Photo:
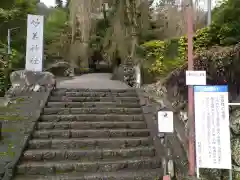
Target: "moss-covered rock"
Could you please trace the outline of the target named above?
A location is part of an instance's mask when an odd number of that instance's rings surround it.
[[[230,124],[231,128],[234,133],[234,134],[239,135],[240,133],[240,109],[237,109],[231,113],[230,120]]]
[[[221,176],[222,174],[221,170],[217,169],[200,169],[200,174],[203,179],[206,178],[206,179],[217,180],[221,180]]]
[[[240,138],[235,138],[231,140],[232,148],[232,158],[234,162],[235,164],[236,162],[236,165],[240,166]]]
[[[240,178],[240,172],[236,171],[233,170],[233,179],[239,180]]]

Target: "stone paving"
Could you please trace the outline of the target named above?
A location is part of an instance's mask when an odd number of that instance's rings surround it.
[[[70,79],[62,78],[58,78],[57,81],[57,88],[77,88],[96,89],[125,89],[130,88],[129,86],[122,82],[117,80],[111,80],[112,76],[112,74],[110,73],[94,73],[90,74],[86,74],[79,76],[74,77]]]

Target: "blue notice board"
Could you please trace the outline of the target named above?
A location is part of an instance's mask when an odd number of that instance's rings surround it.
[[[232,166],[231,161],[230,135],[229,117],[228,96],[228,86],[224,85],[218,86],[194,86],[194,99],[195,119],[195,123],[196,157],[196,162],[197,168],[206,168],[227,169],[231,169]]]
[[[197,92],[228,92],[228,86],[226,85],[217,85],[213,86],[194,86],[194,90],[195,94]]]

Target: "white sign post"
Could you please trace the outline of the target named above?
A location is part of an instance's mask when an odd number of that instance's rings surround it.
[[[173,133],[174,131],[173,116],[173,112],[171,111],[159,111],[158,114],[158,131],[161,133]]]
[[[139,64],[135,66],[135,72],[136,78],[137,88],[140,88],[141,82],[141,74],[140,65]]]
[[[195,115],[195,127],[196,149],[196,162],[197,168],[206,168],[227,169],[232,169],[231,158],[230,135],[229,115],[228,96],[228,86],[195,86],[194,89]]]
[[[43,34],[44,18],[43,16],[35,15],[28,15],[27,28],[27,35],[26,54],[26,60],[25,69],[29,71],[42,71],[43,61]]]
[[[186,85],[206,85],[206,71],[186,71]]]
[[[167,152],[167,158],[163,158],[163,162],[162,160],[164,174],[163,179],[170,180],[172,176],[173,178],[174,176],[174,168],[173,161],[171,158],[171,153],[172,155],[171,149],[167,147],[167,134],[169,133],[174,133],[173,113],[172,111],[158,111],[158,132],[161,133],[166,133],[166,135],[163,136],[164,138],[162,143],[164,143],[164,147],[166,148]]]

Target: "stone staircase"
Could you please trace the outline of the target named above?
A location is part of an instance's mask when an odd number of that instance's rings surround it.
[[[13,179],[18,180],[136,180],[159,180],[162,176],[162,171],[160,157],[156,156],[155,151],[150,133],[143,118],[142,111],[137,94],[133,89],[123,90],[111,90],[56,89],[52,93],[45,108],[44,108],[31,139],[17,166],[15,176]]]

